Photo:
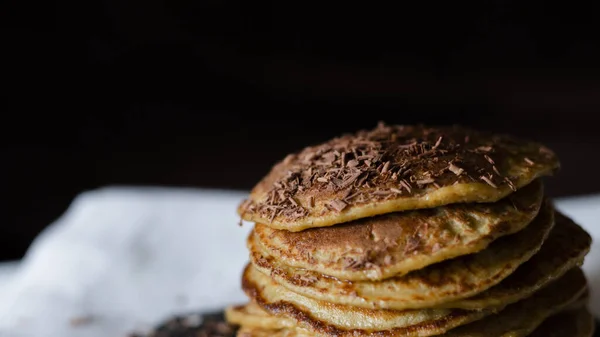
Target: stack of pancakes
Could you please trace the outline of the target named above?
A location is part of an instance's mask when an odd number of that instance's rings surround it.
[[[592,335],[593,321],[587,309],[587,282],[580,266],[590,247],[591,237],[569,218],[554,209],[551,200],[544,196],[542,177],[550,175],[559,168],[559,161],[552,151],[539,144],[507,136],[479,132],[461,127],[389,126],[381,124],[376,128],[338,137],[320,145],[308,147],[276,164],[239,207],[238,211],[244,220],[256,223],[247,241],[251,262],[243,272],[242,287],[251,300],[249,304],[228,308],[226,315],[229,322],[241,326],[238,336],[538,336],[575,337]]]

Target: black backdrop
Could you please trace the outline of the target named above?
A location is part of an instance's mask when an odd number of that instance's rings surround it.
[[[560,154],[564,166],[559,176],[549,181],[548,193],[555,196],[600,192],[598,149],[600,94],[598,27],[596,3],[589,1],[554,2],[540,1],[421,2],[394,8],[362,3],[358,6],[291,2],[266,3],[227,1],[96,0],[85,2],[7,3],[3,12],[6,110],[1,126],[2,134],[0,259],[19,259],[35,235],[65,210],[76,193],[106,185],[159,185],[247,189],[288,152],[347,131],[372,127],[380,120],[395,123],[462,124],[524,136],[547,143]]]

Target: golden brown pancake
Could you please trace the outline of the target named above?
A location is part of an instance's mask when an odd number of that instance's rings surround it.
[[[298,328],[294,329],[284,329],[272,330],[260,328],[243,327],[238,330],[237,337],[312,337],[317,336],[303,329]]]
[[[416,323],[412,326],[401,329],[379,330],[368,330],[363,328],[371,322],[355,321],[346,315],[346,311],[334,305],[337,314],[336,321],[351,320],[345,323],[362,327],[354,329],[342,328],[329,322],[320,320],[317,316],[322,314],[318,311],[305,311],[297,306],[284,301],[273,302],[263,301],[258,303],[275,317],[285,321],[295,320],[299,327],[317,336],[421,336],[428,336],[439,335],[447,337],[516,337],[525,336],[531,333],[547,318],[568,308],[572,303],[577,302],[587,289],[586,279],[580,268],[574,268],[558,279],[525,300],[513,304],[496,314],[488,314],[483,318],[447,331],[443,319]],[[245,327],[256,329],[267,329],[264,325],[248,323],[257,321],[252,319],[244,319]],[[325,307],[318,310],[335,310]],[[353,307],[348,309],[362,311]],[[281,326],[290,324],[282,322]]]
[[[252,190],[248,199],[238,206],[238,212],[244,220],[266,224],[272,228],[296,231],[318,227],[324,227],[362,218],[393,212],[435,207],[455,203],[496,202],[539,177],[552,174],[559,166],[559,161],[553,152],[540,144],[503,135],[494,135],[458,127],[390,126],[380,125],[375,129],[342,136],[320,145],[308,147],[276,164],[272,169]]]
[[[412,272],[406,275],[378,281],[343,281],[304,269],[287,267],[258,249],[250,239],[251,261],[262,273],[270,276],[277,282],[290,290],[318,300],[364,308],[411,309],[431,307],[477,294],[497,284],[514,272],[519,266],[537,253],[554,225],[554,213],[549,202],[543,206],[537,218],[523,230],[512,235],[501,238],[492,243],[488,248],[478,253],[464,256],[432,265],[426,268]],[[507,295],[499,298],[514,297],[509,290]],[[470,306],[487,301],[483,298]],[[497,296],[502,295],[502,291],[496,291]]]
[[[245,326],[273,330],[278,330],[288,328],[294,329],[297,326],[293,320],[282,317],[273,316],[265,311],[254,302],[250,302],[245,305],[231,306],[225,309],[225,317],[228,323],[240,326]]]
[[[537,292],[532,296],[522,301],[513,304],[507,307],[499,313],[449,331],[442,337],[522,337],[530,334],[547,318],[561,311],[571,303],[577,300],[585,291],[587,287],[587,282],[582,270],[578,267],[567,272],[564,276]]]
[[[334,304],[309,298],[290,291],[274,282],[268,277],[249,265],[245,270],[242,282],[242,286],[247,295],[262,308],[273,315],[286,320],[292,319],[296,325],[311,332],[329,336],[370,336],[373,332],[380,336],[395,336],[414,335],[425,336],[439,334],[461,325],[480,319],[501,309],[495,308],[476,311],[471,311],[459,309],[429,309],[400,311],[380,309],[367,309]]]
[[[594,321],[593,317],[586,307],[582,307],[578,309],[562,312],[545,320],[529,337],[592,337],[594,332]]]
[[[547,319],[536,329],[528,337],[592,337],[594,332],[594,324],[593,317],[587,309],[583,307],[578,309],[569,311],[562,312]],[[318,336],[303,329],[289,329],[273,330],[257,328],[251,328],[243,327],[238,333],[238,337],[305,337]],[[503,337],[513,337],[521,336],[520,331],[515,334],[508,334]],[[468,337],[470,335],[464,335],[464,337]]]
[[[592,239],[588,233],[562,213],[555,211],[555,225],[548,238],[544,243],[540,251],[499,284],[482,293],[450,303],[445,303],[439,306],[444,307],[471,309],[479,309],[491,306],[507,305],[523,299],[531,295],[554,280],[560,277],[566,272],[576,266],[581,265],[590,248]]]
[[[264,225],[256,224],[254,231],[259,244],[271,256],[285,265],[314,271],[345,280],[378,280],[401,275],[447,259],[480,251],[486,247],[497,238],[520,231],[532,221],[538,213],[543,199],[543,185],[539,179],[522,189],[495,203],[477,204],[456,204],[430,209],[394,213],[352,221],[346,224],[322,228],[316,228],[298,232],[276,230]]]

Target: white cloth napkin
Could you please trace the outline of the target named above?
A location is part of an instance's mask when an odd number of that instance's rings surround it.
[[[67,212],[36,239],[18,270],[0,290],[0,337],[57,337],[122,337],[133,331],[143,331],[173,314],[189,312],[218,310],[229,304],[242,302],[246,300],[240,288],[241,271],[248,258],[244,240],[252,224],[246,223],[240,229],[235,209],[246,193],[216,190],[167,189],[157,188],[106,188],[85,193],[76,198]],[[596,223],[600,217],[600,196],[559,201],[558,206],[586,227],[595,237],[597,242],[584,267],[593,284],[600,286],[600,228]],[[600,299],[595,292],[594,311],[600,314]]]

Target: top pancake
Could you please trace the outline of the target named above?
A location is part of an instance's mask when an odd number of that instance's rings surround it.
[[[467,202],[496,202],[539,177],[552,174],[559,166],[559,161],[553,152],[540,144],[507,136],[484,133],[457,126],[433,128],[422,126],[390,126],[380,125],[373,130],[339,137],[320,145],[308,147],[298,153],[289,155],[275,166],[253,189],[249,197],[238,208],[238,212],[244,220],[262,223],[272,228],[299,231],[309,228],[324,227],[353,220],[392,212],[435,207],[448,204]]]

